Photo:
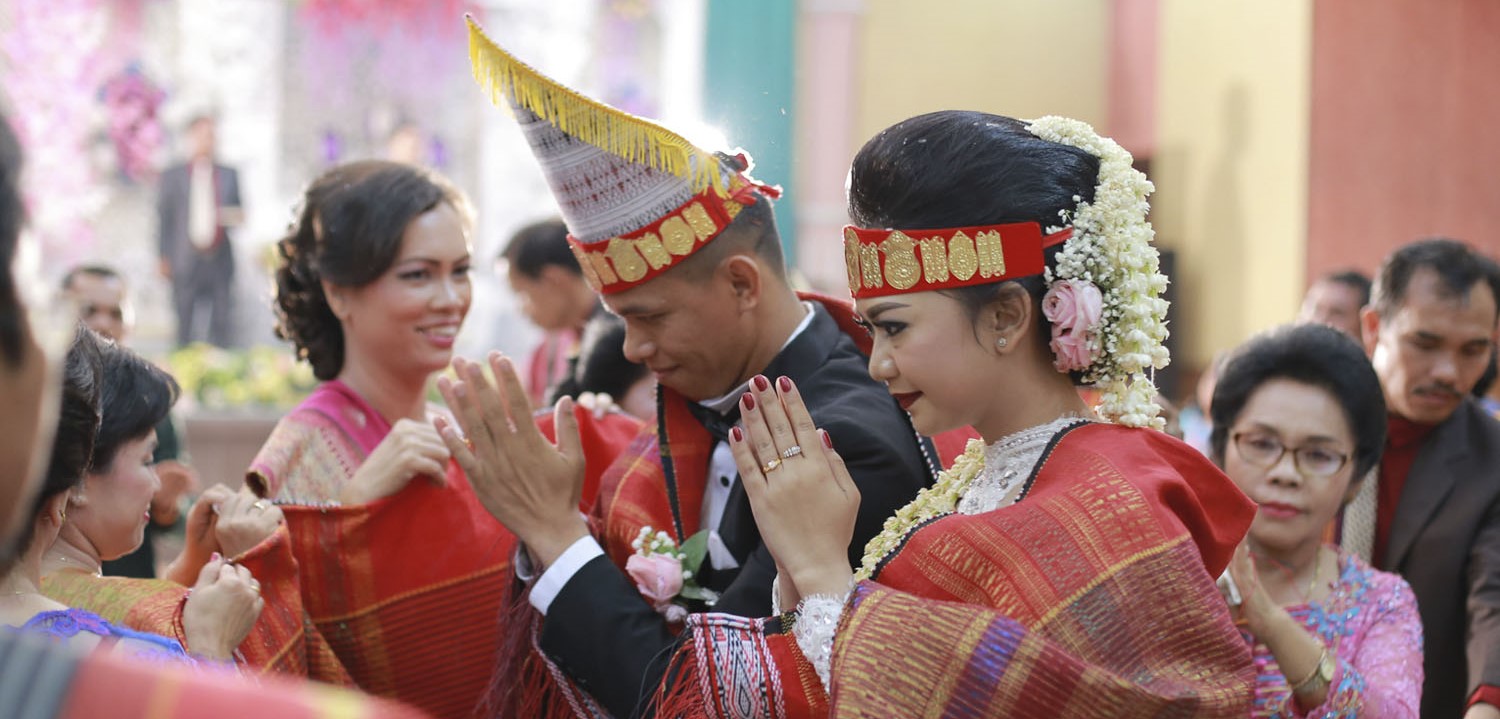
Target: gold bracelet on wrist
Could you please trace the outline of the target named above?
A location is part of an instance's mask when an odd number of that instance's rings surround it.
[[[1327,646],[1323,646],[1317,663],[1310,673],[1300,681],[1291,685],[1291,690],[1294,694],[1303,692],[1306,689],[1316,680],[1321,679],[1326,682],[1332,679],[1327,675],[1332,673],[1325,668],[1329,663],[1329,654]]]

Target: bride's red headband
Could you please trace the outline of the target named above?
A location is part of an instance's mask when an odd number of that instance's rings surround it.
[[[844,228],[846,265],[851,293],[855,299],[976,285],[1041,274],[1044,269],[1044,250],[1065,241],[1072,236],[1072,227],[1045,236],[1037,222],[923,230],[864,229],[848,226]]]

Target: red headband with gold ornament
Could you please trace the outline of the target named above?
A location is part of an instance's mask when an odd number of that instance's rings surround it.
[[[580,242],[570,234],[567,239],[587,281],[594,290],[602,294],[614,294],[645,283],[685,260],[694,252],[724,231],[745,206],[757,202],[762,196],[777,199],[781,193],[781,188],[760,183],[742,174],[734,174],[728,181],[729,195],[723,197],[711,186],[654,222],[634,232],[593,243]]]
[[[856,299],[984,284],[1041,274],[1045,267],[1044,250],[1064,242],[1072,236],[1072,227],[1044,236],[1038,222],[924,230],[862,229],[851,225],[844,228],[846,266],[851,294]]]

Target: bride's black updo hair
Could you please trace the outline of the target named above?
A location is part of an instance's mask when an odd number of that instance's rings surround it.
[[[298,357],[309,361],[318,380],[330,380],[337,376],[344,362],[344,339],[340,323],[329,305],[320,280],[344,287],[362,287],[375,281],[389,269],[398,257],[406,227],[415,219],[445,202],[454,208],[468,226],[472,217],[464,195],[444,178],[423,168],[390,161],[359,161],[332,168],[312,182],[305,192],[296,221],[277,245],[280,263],[275,273],[277,337],[294,342]]]
[[[976,111],[941,111],[913,117],[889,127],[867,142],[856,156],[851,167],[848,212],[854,224],[868,228],[929,229],[1035,221],[1045,226],[1059,224],[1059,211],[1075,209],[1078,199],[1092,201],[1100,164],[1099,159],[1084,150],[1036,138],[1020,120]]]
[[[1100,165],[1099,158],[1081,149],[1044,140],[1032,135],[1020,120],[976,111],[940,111],[913,117],[889,127],[866,143],[853,160],[849,178],[848,211],[852,223],[863,228],[922,230],[1037,221],[1043,229],[1064,224],[1059,213],[1074,210],[1080,200],[1092,203]],[[1021,285],[1039,302],[1046,289],[1041,275],[941,291],[960,302],[974,319],[1011,281]],[[1053,267],[1061,245],[1046,250],[1046,266]],[[1050,324],[1041,317],[1043,340],[1050,335]]]

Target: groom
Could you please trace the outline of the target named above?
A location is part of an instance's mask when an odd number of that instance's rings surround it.
[[[643,527],[665,532],[678,544],[702,531],[708,549],[695,581],[719,595],[712,610],[753,617],[770,615],[775,563],[760,536],[724,436],[739,420],[739,399],[748,387],[788,376],[799,386],[817,424],[829,432],[860,490],[862,501],[849,558],[855,564],[885,519],[933,480],[936,456],[883,386],[871,380],[849,306],[836,300],[799,295],[789,286],[771,202],[780,192],[748,177],[748,159],[706,152],[666,129],[580,96],[526,67],[473,29],[476,75],[491,82],[491,93],[508,99],[567,221],[572,249],[606,307],[626,321],[625,354],[650,368],[659,382],[658,417],[605,473],[591,532],[572,497],[582,462],[563,439],[561,456],[526,427],[516,429],[534,443],[502,450],[487,439],[506,432],[495,415],[458,411],[458,419],[475,446],[472,455],[447,434],[486,507],[528,545],[536,566],[528,600],[542,618],[539,645],[547,664],[569,680],[557,688],[569,701],[518,698],[531,711],[540,704],[563,714],[571,702],[597,703],[618,718],[640,715],[661,682],[676,639],[668,622],[622,570]],[[497,402],[491,387],[466,364],[459,392]],[[515,383],[508,393],[512,414],[525,410]],[[679,601],[695,611],[707,608],[702,602]],[[515,379],[501,361],[501,382]],[[466,398],[449,396],[456,407]]]

